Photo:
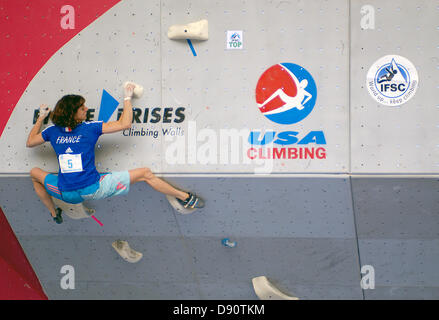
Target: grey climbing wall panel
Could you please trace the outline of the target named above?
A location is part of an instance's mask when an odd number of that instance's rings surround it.
[[[352,178],[352,188],[354,196],[354,212],[356,218],[361,264],[374,266],[376,279],[374,290],[364,290],[366,299],[437,299],[439,279],[436,272],[439,255],[438,247],[439,225],[439,179],[417,178],[356,178]]]
[[[0,198],[3,208],[42,284],[50,298],[85,299],[107,298],[186,299],[258,299],[252,289],[251,278],[265,274],[285,290],[305,298],[332,298],[361,299],[360,278],[349,185],[349,178],[320,179],[293,179],[282,177],[269,179],[268,184],[265,178],[168,178],[169,183],[197,190],[208,200],[208,207],[190,215],[179,215],[174,211],[165,198],[145,185],[134,185],[129,195],[104,201],[90,202],[89,206],[96,209],[96,217],[104,224],[103,228],[91,219],[73,220],[66,217],[63,224],[55,225],[36,196],[26,201],[13,197],[17,189],[31,193],[33,188],[28,178],[13,178],[3,179]],[[138,264],[129,264],[121,259],[111,247],[111,242],[121,237],[129,242],[132,247],[145,255]],[[77,288],[71,291],[62,290],[60,286],[60,270],[63,265],[72,265],[75,269]],[[225,248],[220,242],[225,236],[237,242],[237,248]],[[243,202],[248,202],[248,211],[241,207]],[[264,196],[254,197],[263,192]]]
[[[190,188],[199,188],[201,194],[209,201],[208,207],[191,215],[180,215],[173,211],[166,199],[144,185],[135,185],[128,196],[90,203],[104,227],[100,226],[91,219],[73,220],[66,217],[62,225],[55,225],[36,196],[24,201],[13,196],[17,190],[31,193],[30,181],[25,178],[3,180],[0,199],[5,212],[50,298],[77,299],[81,298],[216,299],[256,299],[249,278],[265,274],[286,291],[305,299],[363,299],[372,299],[437,298],[438,287],[435,266],[438,262],[437,241],[438,179],[397,178],[393,179],[373,178],[293,179],[282,177],[271,179],[268,191],[265,178],[167,178],[174,185]],[[111,247],[111,242],[122,237],[129,241],[132,247],[144,253],[144,258],[134,266],[123,261]],[[77,289],[68,292],[60,288],[60,268],[67,264],[75,266]],[[375,289],[360,290],[360,268],[364,265],[374,265],[376,278]],[[223,236],[237,242],[235,249],[221,246]],[[239,203],[248,202],[249,210],[241,209]]]

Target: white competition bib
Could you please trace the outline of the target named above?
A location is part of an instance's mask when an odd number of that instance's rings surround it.
[[[82,161],[82,157],[81,154],[61,154],[59,157],[59,163],[61,170],[62,173],[66,173],[81,172],[83,171]]]

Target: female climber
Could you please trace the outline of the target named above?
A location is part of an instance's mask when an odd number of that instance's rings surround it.
[[[66,95],[58,101],[52,113],[47,105],[41,104],[39,118],[29,134],[26,145],[28,147],[35,147],[46,142],[50,142],[57,156],[59,165],[59,173],[55,175],[36,167],[32,169],[30,173],[36,194],[48,209],[56,223],[62,223],[62,210],[54,205],[51,196],[73,204],[80,203],[86,200],[95,200],[128,193],[131,184],[143,181],[161,193],[175,197],[184,208],[204,208],[204,200],[192,193],[188,193],[177,189],[153,174],[150,169],[145,167],[121,172],[99,173],[95,165],[95,146],[100,135],[118,132],[131,127],[133,114],[131,102],[135,85],[129,82],[124,88],[124,107],[123,112],[119,120],[105,123],[101,121],[86,121],[88,108],[85,104],[85,99],[78,95]],[[43,121],[50,114],[50,118],[54,124],[40,132]]]

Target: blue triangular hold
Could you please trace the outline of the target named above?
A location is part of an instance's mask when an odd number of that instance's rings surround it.
[[[98,120],[101,121],[108,122],[114,112],[119,104],[119,102],[114,98],[104,89],[102,95],[99,114]]]

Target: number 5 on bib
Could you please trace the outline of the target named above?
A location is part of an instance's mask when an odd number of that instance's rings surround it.
[[[61,170],[62,173],[66,173],[81,172],[83,171],[81,154],[61,154],[59,157],[59,163]]]

